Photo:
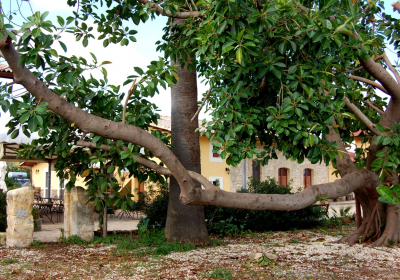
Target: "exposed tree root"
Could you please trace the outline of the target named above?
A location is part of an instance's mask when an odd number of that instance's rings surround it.
[[[363,211],[370,214],[364,219],[362,224],[358,228],[348,235],[341,238],[337,243],[348,243],[350,246],[360,242],[368,241],[372,241],[371,245],[372,247],[381,246],[391,246],[400,242],[400,205],[388,205],[386,208],[381,202],[377,202],[371,211],[369,210]],[[385,222],[385,227],[382,233],[381,229],[382,222]]]

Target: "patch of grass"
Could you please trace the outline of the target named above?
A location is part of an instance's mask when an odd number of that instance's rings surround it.
[[[303,243],[298,239],[291,239],[293,240],[289,240],[288,243]]]
[[[134,252],[138,258],[144,255],[151,255],[155,256],[160,255],[165,255],[171,252],[186,251],[192,250],[196,248],[196,246],[192,244],[181,244],[177,242],[171,243],[166,242],[163,230],[157,230],[153,229],[149,230],[146,228],[142,228],[139,232],[139,236],[135,238],[131,236],[116,235],[112,235],[108,237],[96,237],[91,243],[97,244],[99,243],[107,245],[115,244],[116,248],[112,250],[112,253],[116,255],[125,255],[130,254]]]
[[[75,244],[78,245],[86,245],[88,242],[80,237],[76,235],[73,235],[65,239],[65,243]]]
[[[4,259],[2,263],[5,264],[7,264],[18,263],[18,259],[14,258],[10,258],[12,259]]]
[[[389,239],[388,240],[388,245],[389,247],[393,247],[395,243],[395,242]]]
[[[170,252],[174,252],[187,251],[193,250],[197,247],[193,244],[188,244],[190,243],[183,244],[183,245],[177,242],[173,243],[167,243],[167,242],[156,248],[153,252],[154,255],[166,255],[170,253]]]
[[[33,241],[29,244],[31,247],[34,247],[42,249],[47,247],[47,245],[44,245],[40,243],[40,241],[35,240]]]
[[[225,242],[218,239],[210,238],[212,246],[227,246],[227,242],[226,244]]]
[[[225,279],[227,280],[232,279],[232,271],[229,269],[218,268],[207,274],[203,274],[203,276],[210,277],[210,278]]]

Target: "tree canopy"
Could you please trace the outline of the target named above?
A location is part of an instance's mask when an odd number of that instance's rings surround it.
[[[90,193],[103,192],[107,187],[107,174],[97,174],[89,166],[98,162],[111,174],[115,167],[126,168],[141,180],[148,178],[164,180],[161,175],[174,175],[181,187],[181,201],[186,204],[206,204],[253,209],[295,210],[307,206],[324,196],[335,198],[355,190],[364,209],[370,209],[364,213],[363,233],[372,230],[368,217],[384,209],[377,203],[379,179],[389,186],[398,184],[399,147],[399,128],[400,76],[384,52],[388,40],[398,49],[399,27],[397,20],[384,12],[381,1],[242,1],[151,1],[146,0],[106,1],[67,1],[78,8],[73,17],[66,18],[58,17],[58,24],[45,19],[48,13],[35,12],[15,35],[3,14],[1,24],[2,36],[0,49],[14,73],[14,81],[23,85],[30,93],[19,99],[11,99],[11,87],[3,87],[1,104],[3,111],[9,110],[12,117],[9,133],[16,137],[20,126],[26,135],[37,130],[42,138],[20,153],[25,157],[58,154],[57,170],[60,177],[68,177],[72,186],[77,175],[87,175]],[[182,67],[189,61],[188,70],[195,70],[209,84],[210,89],[204,97],[207,108],[211,111],[212,121],[203,123],[206,135],[229,165],[236,166],[242,159],[256,156],[263,165],[276,156],[275,149],[281,150],[287,158],[301,162],[307,157],[312,163],[333,161],[342,178],[334,182],[310,187],[296,195],[261,195],[228,193],[216,188],[199,174],[185,170],[169,149],[167,136],[158,131],[146,132],[150,123],[158,121],[155,107],[143,98],[158,93],[158,87],[172,86],[179,78],[169,61],[179,61]],[[103,67],[103,80],[84,75],[86,71],[107,64],[98,62],[94,53],[92,63],[75,55],[69,56],[58,54],[52,46],[57,41],[66,52],[67,46],[62,41],[62,32],[71,32],[87,47],[94,38],[93,29],[97,28],[104,46],[119,43],[122,47],[136,41],[134,26],[160,15],[170,17],[158,44],[165,56],[151,63],[146,71],[136,67],[125,83],[132,85],[129,92],[120,92],[120,86],[108,85],[107,72]],[[358,130],[370,146],[357,150],[356,163],[352,163],[345,149]],[[195,189],[192,178],[204,185],[205,189]],[[174,18],[185,19],[185,24],[172,25]],[[160,158],[163,163],[159,165],[149,160],[153,156]],[[386,203],[393,194],[386,189]],[[88,26],[88,19],[94,19],[93,26]],[[400,237],[397,233],[391,233],[390,238]],[[374,195],[370,195],[366,188],[372,188]],[[263,151],[257,150],[257,143],[261,144]],[[144,155],[140,153],[141,146],[145,148]],[[148,168],[140,172],[141,164]],[[378,89],[386,96],[377,95]],[[393,73],[394,79],[386,69]]]

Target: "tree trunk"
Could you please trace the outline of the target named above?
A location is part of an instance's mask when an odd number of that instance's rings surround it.
[[[192,122],[190,121],[197,109],[197,94],[196,71],[188,72],[186,67],[178,71],[179,81],[172,89],[171,94],[171,113],[172,119],[171,126],[171,140],[173,152],[186,169],[201,173],[200,156],[199,133],[194,131],[198,126],[198,117]],[[198,245],[204,245],[210,243],[205,223],[204,206],[182,205],[179,198],[181,190],[179,185],[175,178],[171,176],[167,219],[165,231],[165,235],[168,242],[192,243]],[[200,184],[196,183],[195,188],[201,188]],[[178,65],[176,62],[172,64]]]

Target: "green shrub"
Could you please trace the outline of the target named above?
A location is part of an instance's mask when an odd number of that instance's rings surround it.
[[[6,205],[6,193],[0,192],[0,232],[5,232],[7,228],[7,222]]]
[[[214,206],[205,206],[205,213],[207,228],[210,234],[213,233],[222,236],[234,236],[246,231],[266,231],[291,230],[296,229],[309,228],[322,225],[323,221],[326,216],[326,210],[320,207],[310,206],[300,210],[287,212],[288,211],[254,211],[239,209],[218,207]],[[168,188],[165,184],[156,190],[152,190],[152,194],[154,198],[153,202],[147,202],[145,212],[147,219],[147,226],[152,227],[156,226],[164,228],[167,215],[168,201]],[[280,186],[277,181],[273,178],[268,177],[266,181],[255,180],[251,179],[247,189],[238,190],[240,192],[266,194],[292,194],[291,187]],[[151,197],[146,193],[146,198]],[[142,224],[143,220],[139,223]]]
[[[320,207],[310,206],[300,210],[287,212],[288,211],[255,211],[230,208],[226,208],[211,206],[205,207],[205,214],[207,221],[207,226],[209,233],[213,233],[221,235],[220,226],[221,220],[244,230],[259,231],[268,231],[289,230],[305,228],[309,228],[321,225],[326,215],[326,210]],[[274,178],[268,177],[266,181],[255,180],[251,179],[247,190],[239,190],[239,192],[266,194],[292,194],[290,186],[280,186]]]
[[[148,189],[145,193],[141,194],[142,200],[146,203],[142,207],[144,213],[146,217],[148,227],[164,228],[166,223],[169,195],[169,186],[166,184],[159,184],[157,185],[152,185],[148,186]],[[143,223],[142,219],[139,224]]]

